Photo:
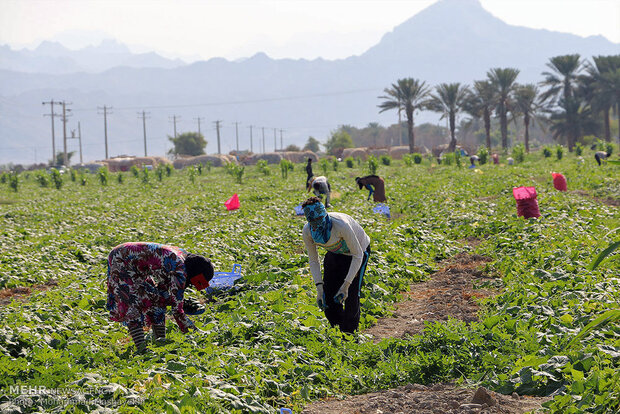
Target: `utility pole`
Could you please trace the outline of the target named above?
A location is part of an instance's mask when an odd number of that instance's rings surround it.
[[[182,117],[175,115],[171,116],[174,130],[174,138],[177,138],[177,127],[176,129],[177,121]]]
[[[265,133],[265,127],[262,127],[262,152],[265,153],[265,136],[264,131]]]
[[[250,153],[254,152],[253,151],[253,139],[252,130],[253,126],[251,125],[249,126],[250,132]]]
[[[277,138],[276,133],[277,129],[275,128],[273,128],[274,132],[274,152],[278,151],[277,150]]]
[[[98,107],[98,110],[103,110],[104,120],[104,128],[105,148],[105,159],[109,159],[108,146],[107,125],[107,115],[112,112],[108,112],[113,108],[105,105],[104,104],[103,108]]]
[[[138,112],[139,118],[142,118],[143,123],[143,127],[144,147],[144,156],[147,157],[147,145],[146,126],[146,122],[147,116],[145,115],[150,114],[143,111],[140,113],[139,114]]]
[[[234,122],[235,126],[236,136],[236,150],[238,156],[239,150],[239,141],[238,130],[238,126],[239,122]]]
[[[283,131],[282,129],[278,130],[280,131],[280,136],[281,150],[285,149],[284,148],[283,143]]]
[[[214,122],[216,126],[217,136],[218,154],[221,154],[220,137],[220,123],[223,121],[219,120],[214,121]]]
[[[193,119],[196,120],[198,124],[198,134],[201,135],[201,120],[204,120],[204,117],[200,118],[202,117],[197,117]]]
[[[63,110],[62,116],[63,128],[63,162],[64,166],[68,167],[69,166],[67,153],[67,135],[66,130],[67,116],[68,118],[67,112],[68,112],[72,111],[70,109],[66,109],[66,105],[71,105],[71,103],[67,103],[64,101],[61,102]]]
[[[71,130],[71,139],[78,139],[79,141],[80,160],[80,164],[83,164],[82,148],[81,135],[81,128],[79,120],[78,122],[78,135],[76,138],[75,131],[76,130]]]
[[[43,102],[42,104],[44,105],[49,104],[51,108],[51,113],[49,114],[44,114],[44,116],[49,116],[51,117],[52,139],[52,150],[53,154],[52,159],[52,165],[56,165],[55,135],[54,120],[55,116],[59,116],[55,114],[54,113],[54,104],[58,104],[58,102],[56,102],[52,99],[48,102]]]

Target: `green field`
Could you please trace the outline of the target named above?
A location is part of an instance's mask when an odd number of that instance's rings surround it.
[[[333,210],[349,214],[361,223],[371,238],[373,251],[362,297],[362,330],[393,310],[401,292],[438,270],[439,262],[460,252],[483,254],[491,258],[486,270],[502,293],[481,303],[480,321],[468,324],[454,320],[428,325],[423,335],[374,343],[367,335],[345,336],[330,327],[315,303],[315,293],[301,236],[304,218],[293,215],[293,208],[306,198],[304,165],[296,165],[285,180],[278,166],[270,166],[270,176],[246,166],[241,184],[223,168],[174,171],[168,176],[123,173],[123,183],[113,173],[104,187],[96,174],[87,174],[85,185],[65,174],[61,188],[39,186],[35,172],[20,173],[17,193],[5,181],[0,186],[0,289],[38,284],[55,278],[58,286],[0,307],[0,404],[10,413],[12,400],[24,393],[32,405],[13,412],[92,412],[101,405],[120,412],[274,413],[279,406],[299,410],[312,401],[331,395],[358,394],[414,382],[424,384],[453,380],[480,384],[504,393],[553,396],[546,408],[555,413],[587,412],[608,413],[620,410],[620,254],[610,255],[594,270],[587,269],[598,253],[620,238],[620,166],[609,164],[599,168],[588,151],[585,165],[579,165],[573,153],[559,161],[534,152],[518,165],[482,165],[478,169],[432,164],[427,158],[419,165],[406,166],[401,160],[380,166],[378,174],[385,178],[392,220],[372,212],[373,205],[355,185],[354,177],[368,173],[364,161],[348,169],[344,162],[327,172],[334,192]],[[206,304],[207,313],[192,318],[202,331],[182,335],[172,320],[168,321],[170,344],[152,348],[151,354],[135,356],[125,327],[107,319],[105,274],[107,254],[114,245],[129,241],[150,241],[176,245],[211,258],[217,270],[228,271],[235,262],[243,265],[244,280],[231,295],[218,295]],[[527,220],[517,218],[512,186],[536,185],[542,218]],[[553,189],[550,171],[565,173],[569,190],[566,194]],[[234,193],[240,194],[241,210],[228,213],[222,203]],[[478,238],[482,243],[470,248],[464,239]],[[22,387],[45,386],[34,391]],[[58,389],[67,395],[53,396]]]

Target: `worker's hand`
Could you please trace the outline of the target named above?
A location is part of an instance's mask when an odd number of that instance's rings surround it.
[[[321,284],[317,285],[317,300],[316,298],[317,305],[321,310],[325,310],[327,308],[325,296],[322,282]]]
[[[340,288],[334,297],[334,301],[337,303],[342,304],[345,302],[348,297],[348,291],[350,286],[350,282],[345,281],[341,286]]]

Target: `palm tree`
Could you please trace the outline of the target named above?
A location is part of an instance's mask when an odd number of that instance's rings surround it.
[[[378,98],[386,100],[377,106],[381,109],[379,113],[392,109],[398,109],[399,111],[404,108],[407,119],[409,146],[410,153],[414,153],[414,145],[413,116],[414,110],[423,103],[429,92],[425,82],[410,78],[398,79],[396,84],[392,84],[390,88],[385,88],[384,91],[387,94]]]
[[[443,83],[436,86],[436,94],[432,94],[430,99],[426,102],[426,107],[433,111],[443,113],[442,118],[447,116],[449,120],[449,124],[451,139],[448,148],[450,152],[454,151],[456,146],[455,127],[456,116],[459,111],[463,109],[469,90],[467,86],[463,86],[459,83],[453,83],[449,84]]]
[[[525,129],[525,133],[524,140],[526,152],[529,152],[529,128],[530,122],[536,120],[538,113],[541,108],[541,106],[537,100],[539,91],[537,87],[533,84],[525,84],[527,85],[517,86],[514,92],[514,111],[523,116],[523,118]]]
[[[580,108],[580,103],[576,97],[574,92],[578,83],[578,76],[582,65],[579,54],[574,54],[570,55],[563,55],[552,57],[547,65],[552,71],[541,73],[545,76],[545,80],[540,84],[549,88],[543,93],[542,98],[545,101],[551,101],[552,104],[559,103],[560,97],[565,104],[559,106],[565,110],[565,127],[564,132],[566,135],[569,151],[571,151],[576,141],[578,130],[576,111],[573,108]]]
[[[495,68],[486,73],[495,92],[496,100],[496,111],[500,119],[500,127],[502,143],[502,147],[505,151],[508,145],[507,140],[507,126],[508,122],[507,118],[507,114],[511,109],[511,102],[510,102],[512,91],[513,91],[516,79],[520,71],[518,69],[510,68]]]
[[[583,88],[589,92],[586,97],[594,110],[602,113],[604,124],[604,132],[605,140],[609,142],[611,140],[610,117],[610,110],[614,108],[614,105],[619,105],[618,99],[620,92],[618,82],[612,79],[620,77],[614,73],[620,70],[620,54],[613,56],[593,56],[594,63],[586,63],[586,70],[588,75],[581,78]]]
[[[486,136],[486,145],[489,150],[491,149],[491,140],[490,136],[491,122],[491,116],[495,102],[495,96],[493,87],[489,81],[483,80],[485,81],[475,81],[474,84],[473,91],[470,91],[465,101],[463,109],[473,117],[483,119]]]

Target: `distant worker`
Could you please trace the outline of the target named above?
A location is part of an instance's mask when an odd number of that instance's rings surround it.
[[[317,304],[325,313],[327,319],[332,326],[338,326],[342,332],[351,333],[355,332],[359,326],[360,316],[360,291],[370,252],[370,239],[361,226],[349,215],[342,213],[327,213],[323,205],[317,197],[311,197],[302,204],[307,221],[302,230],[303,240],[308,253],[311,274],[317,290]],[[324,269],[322,278],[317,246],[321,246],[327,250],[323,263]]]
[[[307,161],[306,170],[307,174],[306,187],[308,190],[310,187],[310,181],[313,176],[314,176],[312,168],[312,158],[309,157]]]
[[[514,159],[512,157],[508,157],[510,158],[507,158],[507,161],[508,165],[513,165],[514,163]]]
[[[368,201],[372,195],[373,197],[373,202],[386,202],[385,189],[384,180],[380,177],[376,175],[370,175],[362,177],[356,177],[355,180],[360,189],[365,188],[369,190]]]
[[[600,167],[602,164],[602,160],[606,160],[611,154],[611,152],[597,151],[595,154],[595,159],[597,162]]]
[[[469,167],[471,169],[476,167],[476,163],[479,162],[479,157],[476,155],[472,155],[470,158],[470,163],[471,163]]]
[[[311,177],[309,182],[308,191],[312,190],[316,197],[322,197],[322,195],[326,195],[325,204],[326,209],[331,207],[330,201],[331,187],[326,177],[324,176],[320,176],[316,177]]]
[[[492,156],[493,163],[496,165],[499,165],[499,155],[495,153]]]
[[[171,307],[174,318],[181,331],[185,333],[190,329],[196,328],[187,315],[191,312],[184,308],[184,297],[185,289],[192,286],[199,290],[205,289],[214,275],[214,270],[210,260],[202,256],[188,253],[184,250],[177,247],[148,242],[129,242],[117,246],[109,253],[107,279],[108,292],[107,307],[110,313],[110,319],[127,325],[138,352],[146,352],[146,346],[143,327],[153,326],[154,339],[157,341],[165,339],[166,332],[165,321],[167,305]]]

